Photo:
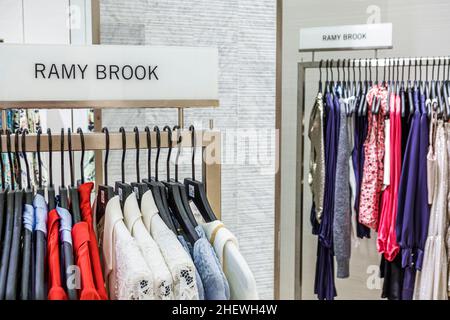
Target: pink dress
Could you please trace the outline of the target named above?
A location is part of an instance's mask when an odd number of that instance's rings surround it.
[[[370,89],[367,97],[368,103],[368,133],[364,145],[365,159],[364,164],[360,198],[359,213],[359,222],[368,227],[376,230],[378,226],[379,213],[380,209],[380,198],[383,181],[384,153],[384,122],[387,99],[387,89],[380,86],[375,86]],[[374,96],[381,100],[379,113],[375,115],[371,112]]]
[[[390,97],[390,120],[391,124],[390,129],[390,183],[383,193],[382,198],[382,206],[378,229],[377,248],[380,253],[384,254],[385,259],[389,261],[393,261],[399,251],[399,245],[396,239],[396,222],[398,206],[398,194],[401,171],[401,101],[399,96],[396,96],[392,93]]]

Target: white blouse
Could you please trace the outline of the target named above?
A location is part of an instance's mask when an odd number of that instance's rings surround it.
[[[191,258],[177,238],[173,231],[168,228],[160,217],[150,189],[143,195],[141,203],[141,210],[145,227],[152,236],[158,245],[168,267],[172,275],[175,299],[184,300],[198,300],[199,296],[197,288],[195,268],[194,264]]]
[[[222,266],[225,275],[228,281],[230,288],[230,296],[232,300],[254,300],[259,299],[254,276],[247,263],[238,248],[238,242],[236,238],[223,224],[220,220],[216,220],[216,221],[205,223],[202,226],[208,239],[213,246],[217,256]]]
[[[173,299],[173,284],[172,277],[157,244],[146,229],[141,217],[141,212],[135,195],[133,192],[126,200],[124,206],[124,212],[125,224],[132,235],[135,239],[148,266],[152,272],[155,298],[162,300],[169,300]]]
[[[120,205],[119,196],[115,196],[108,201],[105,212],[104,228],[103,233],[103,253],[104,259],[105,277],[108,283],[110,298],[114,300],[141,300],[154,299],[153,287],[153,276],[142,255],[137,244],[124,224],[122,211]]]

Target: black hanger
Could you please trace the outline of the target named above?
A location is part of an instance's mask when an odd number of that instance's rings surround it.
[[[32,292],[32,296],[34,300],[43,300],[46,298],[45,281],[45,269],[46,235],[43,231],[39,230],[34,230],[33,235],[33,240],[35,245],[34,254],[34,259],[31,260],[34,261],[34,272],[32,271],[32,278],[34,273],[34,287]],[[41,137],[42,131],[40,127],[37,131],[37,140],[36,144],[37,148],[38,168],[38,187],[36,192],[45,198],[45,192],[44,188],[42,184],[42,176],[41,147]],[[53,200],[54,198],[54,188],[53,190]],[[51,139],[51,135],[49,135],[49,139]]]
[[[152,193],[152,195],[161,218],[167,226],[176,234],[177,234],[176,228],[172,219],[166,196],[166,190],[165,185],[158,180],[158,168],[160,151],[161,145],[160,130],[158,126],[153,127],[156,133],[157,151],[155,162],[155,177],[151,178],[151,151],[152,147],[151,142],[151,135],[150,128],[147,126],[145,129],[146,133],[148,153],[148,161],[147,165],[148,171],[148,178],[142,181],[147,184]]]
[[[52,157],[52,145],[53,147],[52,140],[51,130],[49,127],[47,130],[48,139],[49,159],[49,170],[48,168],[49,176],[49,182],[47,186],[48,207],[49,212],[50,211],[56,208],[55,197],[56,199],[56,194],[53,182]]]
[[[404,74],[405,60],[403,57],[402,66],[402,74],[400,87],[401,107],[401,116],[404,117],[406,116],[406,104],[405,93],[404,78]]]
[[[81,218],[80,203],[79,198],[78,189],[75,183],[75,176],[73,162],[73,155],[71,135],[71,130],[72,129],[68,128],[68,145],[69,161],[70,169],[71,183],[69,186],[70,207],[70,211],[72,215],[73,223],[74,224],[81,222]],[[84,155],[84,150],[83,153]]]
[[[367,79],[368,60],[366,58],[365,63],[365,79],[364,86],[363,99],[361,100],[362,104],[362,108],[361,112],[363,116],[366,116],[367,114],[367,109],[368,105],[367,96],[369,89],[369,85],[371,85],[371,80],[370,78],[370,83]],[[370,77],[371,79],[371,76]]]
[[[210,205],[206,194],[205,187],[204,183],[195,179],[195,156],[196,142],[195,129],[193,125],[188,128],[191,133],[192,157],[191,162],[192,178],[188,178],[184,179],[184,183],[186,187],[189,200],[192,200],[200,212],[205,222],[209,222],[217,220],[217,219]]]
[[[6,131],[7,140],[7,152],[8,160],[10,171],[10,185],[7,190],[6,199],[6,216],[4,232],[4,237],[2,240],[1,262],[0,267],[0,300],[4,300],[6,291],[8,274],[8,269],[13,235],[14,215],[15,185],[14,187],[14,169],[11,152],[11,132],[8,128]]]
[[[81,153],[80,164],[80,172],[81,178],[79,182],[78,180],[78,184],[83,184],[85,183],[84,168],[84,163],[85,149],[85,145],[84,134],[82,128],[78,127],[77,132],[80,136]]]
[[[44,196],[45,192],[45,190],[42,183],[42,171],[41,152],[41,137],[42,131],[40,127],[37,131],[36,147],[37,151],[38,167],[38,189],[37,187],[36,193],[40,194],[40,195]]]
[[[132,191],[132,189],[130,185],[125,182],[125,167],[126,145],[126,133],[124,127],[120,127],[119,131],[121,132],[122,136],[122,150],[121,171],[121,181],[116,181],[115,184],[115,191],[119,196],[122,209],[123,209],[124,204],[129,195],[131,195]]]
[[[21,248],[22,225],[24,194],[22,187],[22,173],[19,154],[19,130],[16,130],[15,137],[15,148],[16,174],[17,172],[16,179],[18,183],[18,190],[16,190],[14,198],[14,207],[13,230],[12,236],[7,278],[5,298],[7,300],[13,300],[17,299],[18,278],[19,259]]]
[[[409,115],[412,115],[414,111],[413,96],[413,92],[412,94],[413,88],[410,76],[411,70],[411,59],[410,57],[408,64],[408,80],[407,91],[408,99],[409,111]]]
[[[65,181],[64,162],[64,139],[65,135],[64,133],[64,129],[61,129],[61,180],[61,184],[59,187],[59,206],[62,208],[69,209],[68,192],[68,190],[65,185]]]
[[[170,160],[172,149],[172,131],[169,126],[165,126],[162,130],[167,131],[168,135],[168,152],[166,164],[167,180],[163,182],[166,185],[168,194],[168,201],[171,211],[179,224],[185,233],[188,241],[193,245],[199,238],[199,237],[191,222],[189,218],[182,200],[180,190],[176,182],[171,181],[170,176]]]
[[[104,181],[103,185],[99,184],[98,187],[97,197],[96,216],[96,223],[99,224],[102,218],[105,216],[106,206],[108,202],[114,195],[114,191],[113,187],[108,185],[108,162],[110,146],[109,139],[109,131],[105,126],[102,130],[103,133],[105,133],[105,148],[104,171]]]
[[[1,173],[0,177],[1,177],[0,199],[0,250],[1,248],[1,244],[3,240],[3,234],[6,216],[6,198],[5,177],[5,170],[3,160],[3,150],[2,141],[3,129],[0,129],[0,167]],[[1,258],[0,261],[1,263]]]
[[[31,288],[32,278],[31,276],[32,272],[31,259],[32,255],[33,231],[28,229],[23,226],[22,245],[22,256],[21,279],[20,296],[21,300],[30,300],[32,297],[32,293]],[[29,165],[26,153],[26,135],[28,132],[27,128],[22,131],[22,155],[24,159],[26,167],[27,186],[25,190],[25,204],[33,206],[33,193],[30,180]]]
[[[320,60],[319,65],[319,80],[318,89],[318,93],[321,93],[322,91],[322,68],[323,60]]]
[[[334,93],[335,86],[334,82],[333,67],[333,59],[331,59],[329,63],[331,76],[331,80],[329,84],[330,88],[330,92],[334,97],[335,91]]]
[[[75,289],[67,287],[67,280],[72,274],[70,270],[74,264],[73,253],[73,248],[70,242],[60,240],[60,245],[62,265],[62,273],[61,271],[64,287],[67,291],[69,299],[73,300],[77,299],[77,293]],[[69,208],[68,190],[65,185],[65,181],[64,176],[65,176],[64,167],[64,127],[61,130],[61,184],[59,188],[59,207],[68,210]],[[68,141],[69,145],[71,144],[70,133],[70,128],[69,130]],[[73,174],[71,169],[71,178],[73,182]],[[71,146],[69,146],[69,158],[71,151],[70,153]]]
[[[150,130],[147,126],[145,129],[147,133],[146,135],[147,139],[148,157],[149,162],[148,165],[148,179],[144,179],[143,182],[147,184],[151,191],[160,216],[167,226],[177,235],[177,230],[174,224],[167,200],[167,194],[165,185],[159,181],[158,177],[159,173],[159,159],[161,147],[161,141],[160,130],[158,126],[155,126],[153,130],[156,134],[156,138],[157,150],[155,161],[155,176],[151,178],[151,163],[151,137]]]
[[[443,78],[442,85],[443,98],[446,112],[446,117],[448,118],[450,115],[450,108],[449,93],[449,89],[447,85],[448,84],[448,80],[447,79],[449,75],[447,73],[447,78],[445,73],[446,67],[445,69],[447,58],[444,58]],[[450,67],[450,62],[449,65]]]
[[[137,178],[136,182],[132,182],[131,185],[136,196],[139,206],[141,205],[141,199],[145,192],[149,190],[149,188],[147,184],[143,182],[141,182],[140,175],[140,170],[139,166],[140,162],[139,159],[140,149],[139,132],[138,127],[134,127],[135,138],[136,152],[136,174]]]
[[[189,219],[190,219],[191,223],[195,228],[198,224],[192,211],[189,204],[189,200],[188,200],[186,188],[184,184],[179,182],[179,174],[178,176],[179,170],[179,159],[181,151],[181,145],[182,141],[181,130],[180,126],[177,125],[173,127],[173,131],[177,131],[177,151],[175,163],[175,179],[174,181],[177,185],[180,190],[180,193],[182,201]]]

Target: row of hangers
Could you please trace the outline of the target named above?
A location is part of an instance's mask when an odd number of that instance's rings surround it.
[[[122,143],[121,180],[116,182],[114,188],[108,184],[109,130],[105,127],[101,130],[105,134],[106,150],[104,162],[104,182],[98,186],[96,218],[98,223],[104,215],[107,203],[115,194],[119,195],[121,206],[134,191],[140,204],[143,194],[150,189],[161,218],[176,235],[180,229],[186,235],[186,239],[193,245],[199,238],[195,229],[197,223],[188,201],[193,201],[205,221],[209,222],[217,219],[207,199],[204,183],[195,179],[195,127],[190,125],[192,156],[192,177],[184,179],[183,183],[179,182],[178,161],[181,150],[181,128],[165,126],[162,130],[168,133],[167,177],[165,181],[159,180],[158,167],[161,144],[161,136],[159,127],[155,126],[157,150],[155,162],[155,175],[151,177],[151,129],[145,126],[148,154],[147,168],[149,177],[141,180],[139,166],[139,130],[135,126],[136,164],[136,181],[128,184],[125,179],[126,135],[125,129],[121,126]],[[36,277],[40,279],[37,283],[43,284],[45,275],[44,265],[46,234],[39,230],[31,231],[22,227],[23,204],[33,205],[34,190],[31,184],[30,169],[26,152],[27,129],[15,131],[15,150],[11,153],[12,135],[11,130],[6,130],[7,158],[10,169],[10,184],[6,187],[5,170],[2,156],[0,160],[1,179],[2,185],[0,189],[0,235],[2,252],[0,274],[0,299],[15,299],[18,290],[23,300],[28,299],[31,267],[31,249],[34,242],[38,253],[35,258],[42,260],[36,262]],[[64,129],[61,129],[61,184],[58,189],[59,206],[69,210],[73,225],[81,221],[80,205],[73,167],[72,132],[68,129],[67,136],[70,170],[70,184],[66,187],[64,171]],[[49,180],[47,188],[48,210],[56,209],[55,192],[52,171],[52,132],[48,128]],[[74,264],[73,249],[70,243],[61,241],[61,255],[66,277],[70,276],[70,266]],[[45,190],[42,180],[41,141],[42,130],[38,130],[36,144],[39,177],[36,192],[44,196]],[[178,150],[175,163],[175,179],[170,177],[170,160],[173,146],[172,131],[177,131],[177,140]],[[85,145],[83,132],[80,128],[76,131],[80,135],[81,149],[80,171],[81,177],[79,183],[85,183],[83,165],[84,161]],[[26,168],[26,188],[22,184],[22,172],[20,154],[24,160]],[[35,295],[41,299],[45,298],[45,287],[37,285]],[[67,292],[70,299],[76,299],[76,290],[68,288]],[[19,138],[22,134],[21,153],[19,147]],[[22,270],[17,269],[21,260]],[[0,154],[4,153],[0,142]],[[0,130],[0,141],[4,131]],[[20,285],[15,285],[20,278]],[[19,255],[23,255],[20,261]]]
[[[127,184],[125,176],[126,140],[126,130],[121,126],[122,142],[121,181],[115,182],[114,188],[108,184],[109,132],[105,126],[102,130],[106,140],[106,152],[104,162],[104,184],[99,186],[99,191],[107,201],[116,193],[120,196],[122,207],[129,194],[135,192],[139,202],[146,191],[151,190],[161,216],[169,228],[175,232],[180,225],[189,239],[193,244],[198,238],[194,228],[197,224],[189,205],[189,199],[195,203],[206,222],[214,221],[216,217],[207,199],[204,183],[195,179],[195,127],[190,125],[192,156],[191,162],[192,177],[184,179],[182,184],[179,179],[179,167],[178,162],[181,150],[180,146],[176,155],[174,180],[170,174],[170,160],[173,147],[172,132],[177,132],[176,142],[179,146],[182,141],[181,130],[180,126],[165,126],[162,130],[168,133],[168,153],[166,163],[167,176],[165,181],[159,181],[159,161],[161,146],[161,131],[157,125],[152,129],[156,134],[156,155],[154,177],[151,176],[151,129],[145,126],[148,154],[147,165],[148,177],[141,180],[139,161],[140,150],[139,131],[138,127],[134,127],[136,152],[136,181]],[[12,134],[10,130],[6,130],[7,142],[7,154],[10,170],[10,191],[24,190],[25,203],[32,204],[33,194],[31,183],[29,165],[26,152],[25,143],[28,130],[24,129],[15,133],[14,167],[11,149]],[[65,139],[61,139],[61,184],[59,188],[59,206],[71,210],[72,218],[74,224],[81,221],[78,193],[73,164],[72,137],[71,129],[67,130],[67,138],[70,170],[70,184],[66,186],[64,165],[64,147]],[[48,206],[49,210],[55,209],[55,189],[53,181],[52,158],[52,133],[48,128],[49,180],[47,187]],[[37,135],[38,181],[37,193],[44,195],[44,188],[42,183],[41,138],[42,131],[38,130]],[[82,129],[78,127],[77,132],[80,136],[81,148],[80,170],[81,174],[80,184],[85,182],[83,166],[85,150],[85,143]],[[22,171],[19,153],[19,134],[22,134],[22,150],[21,154],[26,166],[26,189],[22,185]],[[6,192],[4,161],[0,161],[2,191]],[[104,214],[104,206],[98,206],[97,223]],[[61,136],[64,137],[65,131],[61,128]],[[0,144],[0,153],[4,152]]]
[[[414,113],[413,92],[417,90],[426,97],[427,114],[430,118],[432,109],[438,117],[447,121],[450,116],[450,101],[449,97],[450,91],[450,57],[440,57],[432,59],[432,67],[431,82],[428,78],[429,74],[430,58],[409,59],[405,58],[363,59],[342,59],[338,59],[335,67],[333,59],[319,62],[320,77],[319,82],[319,93],[325,88],[325,93],[335,94],[334,88],[341,87],[340,95],[345,101],[346,112],[348,116],[355,114],[366,117],[368,108],[367,95],[371,86],[380,84],[388,89],[388,106],[391,92],[401,96],[401,111],[402,117]],[[378,114],[380,110],[381,100],[374,98],[372,114]],[[325,61],[326,79],[324,85],[322,79],[322,68]],[[426,63],[425,80],[422,79],[423,59]],[[379,83],[379,69],[382,65],[383,73],[382,81]],[[361,76],[361,67],[364,60],[365,78]],[[333,68],[337,69],[337,83],[334,82]],[[356,81],[356,61],[358,61],[359,77]],[[372,68],[376,70],[375,81],[372,81]],[[414,80],[411,79],[411,67],[414,67]],[[408,76],[405,82],[405,67],[408,68]],[[343,77],[342,82],[339,75],[342,66]],[[389,117],[389,110],[386,110],[386,117]],[[353,80],[351,80],[351,69],[353,74]],[[437,69],[437,75],[435,78],[435,69]],[[329,71],[332,75],[329,81]],[[400,77],[400,65],[401,67],[401,80]],[[443,69],[441,78],[441,68]],[[419,71],[419,77],[416,76]]]

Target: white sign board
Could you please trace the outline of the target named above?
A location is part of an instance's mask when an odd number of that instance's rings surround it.
[[[305,28],[300,29],[300,34],[299,51],[329,51],[338,50],[361,49],[383,49],[392,48],[392,23],[385,23],[383,24],[375,24],[353,25],[325,27]]]
[[[102,45],[83,46],[67,45],[17,45],[1,44],[0,49],[0,103],[19,101],[118,101],[135,100],[139,101],[160,100],[218,100],[218,50],[213,48],[169,47]]]

